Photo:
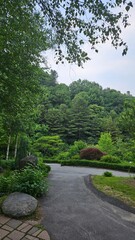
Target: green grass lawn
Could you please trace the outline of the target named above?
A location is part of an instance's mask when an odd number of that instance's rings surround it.
[[[127,204],[133,207],[135,207],[135,178],[131,177],[118,177],[112,176],[114,177],[97,176],[93,176],[92,179],[92,181],[95,187],[101,191],[107,194],[108,195],[112,196],[121,200]]]

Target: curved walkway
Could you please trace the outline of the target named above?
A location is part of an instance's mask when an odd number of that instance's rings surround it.
[[[41,203],[43,216],[42,223],[45,227],[49,233],[51,240],[135,240],[135,214],[128,212],[117,207],[107,202],[102,200],[92,191],[85,186],[84,180],[84,176],[91,174],[101,174],[106,170],[102,169],[85,168],[73,167],[62,167],[56,164],[51,164],[52,170],[50,174],[49,179],[50,184],[49,191],[47,197],[41,199]],[[128,176],[128,174],[126,173],[111,171],[114,175],[121,176]]]

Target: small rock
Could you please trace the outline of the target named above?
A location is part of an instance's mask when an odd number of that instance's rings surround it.
[[[9,195],[3,203],[2,208],[3,213],[6,215],[18,218],[18,217],[27,216],[31,214],[36,210],[38,202],[37,201],[35,198],[27,194],[18,192],[14,192]]]

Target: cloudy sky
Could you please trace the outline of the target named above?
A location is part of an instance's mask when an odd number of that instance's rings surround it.
[[[50,50],[46,53],[48,65],[53,69],[57,71],[58,75],[58,83],[64,83],[68,85],[74,81],[81,79],[83,80],[86,79],[90,81],[94,81],[100,84],[103,88],[107,88],[107,87],[121,91],[122,93],[126,93],[128,91],[132,92],[130,93],[135,96],[135,7],[132,11],[131,18],[130,17],[131,26],[123,31],[123,39],[127,42],[129,49],[127,55],[123,57],[122,54],[122,50],[116,50],[108,43],[99,46],[99,52],[97,53],[91,52],[88,43],[85,44],[85,50],[90,54],[91,60],[84,64],[83,68],[78,67],[74,64],[67,64],[69,63],[55,65],[55,63],[53,50]]]

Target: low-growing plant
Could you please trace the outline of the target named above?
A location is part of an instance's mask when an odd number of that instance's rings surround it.
[[[48,176],[46,175],[50,172],[51,168],[50,166],[44,163],[40,162],[39,161],[37,168],[42,171],[45,176]]]
[[[14,171],[13,173],[6,177],[4,176],[0,176],[0,192],[2,195],[5,194],[17,191],[19,192],[23,192],[31,195],[35,197],[38,197],[47,192],[48,188],[47,179],[45,178],[45,174],[38,167],[36,168],[29,166],[28,166],[23,169],[24,170],[18,171]],[[47,174],[46,175],[47,177]]]
[[[121,163],[121,161],[118,157],[109,155],[104,155],[106,156],[102,156],[100,160],[102,162],[115,163]]]
[[[8,177],[2,175],[1,177],[0,175],[0,196],[7,194],[13,191],[13,187],[15,183],[15,179],[14,174],[13,175],[9,175]]]
[[[113,176],[112,172],[107,171],[103,173],[103,176],[108,177],[112,177]]]
[[[13,187],[13,190],[16,191],[23,192],[31,195],[35,197],[38,197],[47,192],[48,188],[47,180],[46,179],[43,172],[41,171],[37,168],[32,168],[31,166],[27,166],[20,172],[16,172],[15,177],[16,182],[15,183]]]

